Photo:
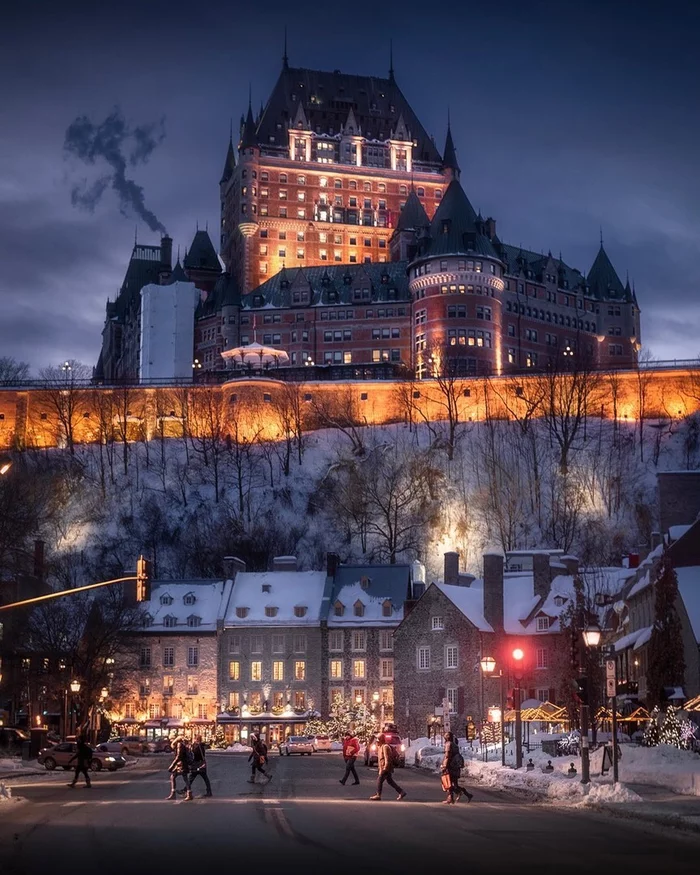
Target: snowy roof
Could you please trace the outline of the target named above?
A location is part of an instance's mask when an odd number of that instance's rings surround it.
[[[669,527],[668,531],[669,537],[671,541],[675,541],[681,538],[693,525],[675,525]]]
[[[403,618],[404,603],[410,593],[411,565],[339,565],[336,571],[330,601],[330,610],[328,618],[328,627],[364,624],[394,626],[399,624]],[[334,609],[335,602],[340,602],[346,608],[341,616],[335,616]],[[354,606],[358,601],[362,603],[363,615],[359,616],[355,614]],[[392,607],[391,615],[384,616],[384,604],[388,600]]]
[[[238,573],[225,614],[225,625],[229,627],[245,625],[250,626],[301,626],[316,625],[320,622],[321,608],[326,578],[326,572],[310,571],[277,571],[258,573]]]
[[[652,632],[654,627],[650,626],[646,627],[639,631],[638,636],[635,642],[634,647],[635,650],[639,649],[651,639]]]
[[[228,594],[231,587],[230,581],[191,580],[187,581],[158,581],[153,583],[150,600],[141,603],[144,615],[148,615],[151,620],[144,628],[143,632],[162,634],[165,628],[170,632],[197,634],[216,631],[218,619],[222,618]]]
[[[675,568],[676,572],[679,592],[685,606],[696,640],[700,643],[700,566],[691,566],[687,567]]]
[[[653,627],[645,627],[636,630],[622,637],[614,642],[615,651],[620,652],[631,647],[641,646],[649,640],[651,636],[651,631]]]
[[[479,631],[486,632],[493,632],[494,630],[486,620],[483,611],[483,591],[482,587],[449,585],[442,583],[434,583],[438,588]]]
[[[512,572],[504,575],[504,626],[506,633],[520,635],[527,634],[538,635],[536,616],[530,616],[542,599],[534,593],[534,580],[531,572]],[[539,630],[540,635],[542,631],[553,632],[560,631],[559,615],[566,609],[568,602],[573,596],[573,578],[569,575],[558,575],[553,580],[547,597],[542,603],[537,613],[549,616],[552,620],[547,630]]]
[[[651,583],[651,576],[648,570],[633,586],[628,593],[627,598],[631,598],[648,587]]]

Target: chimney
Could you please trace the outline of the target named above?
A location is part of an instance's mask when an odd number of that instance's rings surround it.
[[[653,551],[662,544],[663,538],[661,532],[651,532],[651,550]]]
[[[297,565],[297,556],[279,556],[273,558],[272,572],[277,572],[288,571],[295,572],[298,570]]]
[[[460,572],[458,576],[458,582],[460,586],[470,587],[476,578],[473,574],[465,572]]]
[[[33,576],[43,583],[45,568],[45,542],[42,540],[34,540],[34,546],[33,569]]]
[[[485,228],[485,233],[488,238],[493,241],[496,236],[496,220],[490,217],[485,220],[484,226]]]
[[[172,269],[172,250],[173,242],[172,238],[167,235],[164,235],[161,240],[160,251],[160,257],[161,265],[169,271]]]
[[[567,570],[567,574],[571,576],[576,576],[579,572],[579,561],[576,556],[562,556],[559,561],[565,566]]]
[[[246,570],[246,563],[236,557],[230,556],[225,556],[223,559],[223,567],[224,577],[228,580],[235,580],[236,575],[239,573],[244,573]]]
[[[485,553],[483,558],[484,572],[483,583],[484,617],[496,633],[503,632],[504,571],[504,558],[501,552]]]
[[[635,569],[639,567],[640,561],[640,557],[638,553],[628,553],[628,568]]]
[[[444,553],[444,583],[451,585],[459,585],[459,553],[455,551],[449,551]]]
[[[534,553],[532,558],[533,560],[533,574],[534,594],[539,597],[546,598],[549,592],[551,583],[550,576],[550,558],[548,553]]]
[[[335,553],[329,552],[327,555],[327,576],[334,578],[336,574],[338,567],[340,564],[340,559],[339,555]]]

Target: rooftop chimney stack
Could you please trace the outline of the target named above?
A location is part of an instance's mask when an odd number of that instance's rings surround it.
[[[235,580],[237,574],[246,572],[246,563],[236,557],[230,556],[225,556],[223,559],[223,570],[225,579],[230,580]]]
[[[161,265],[165,267],[169,272],[172,268],[172,252],[173,242],[172,238],[165,234],[161,239],[160,252],[161,250]]]
[[[534,594],[542,598],[546,598],[549,592],[551,582],[550,575],[550,558],[548,553],[534,553],[532,558],[533,560],[533,572]]]
[[[500,552],[485,553],[483,559],[484,571],[483,584],[484,616],[486,620],[497,634],[504,630],[504,612],[503,608],[504,596],[504,555]]]
[[[333,578],[335,577],[338,567],[340,564],[340,558],[338,554],[331,552],[327,552],[327,576]]]
[[[278,556],[273,558],[272,572],[281,572],[285,571],[290,572],[296,572],[298,569],[297,560],[297,556]]]
[[[459,585],[459,553],[455,551],[449,551],[444,553],[444,583],[450,585]]]

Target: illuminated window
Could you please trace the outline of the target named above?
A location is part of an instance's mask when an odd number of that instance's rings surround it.
[[[343,676],[343,659],[332,659],[330,662],[330,678],[337,680],[342,680]]]
[[[306,663],[304,660],[300,660],[294,662],[294,679],[298,681],[306,679]]]
[[[284,662],[280,660],[278,661],[273,661],[273,681],[284,681]]]
[[[358,679],[365,679],[366,675],[366,663],[364,659],[356,659],[352,661],[353,669],[353,678]]]
[[[294,691],[294,708],[297,710],[304,710],[306,707],[306,696],[305,691]]]
[[[229,661],[229,679],[236,681],[240,680],[240,661]]]
[[[251,681],[256,681],[258,682],[262,680],[262,661],[253,661],[250,666],[251,670],[251,674],[250,677]]]

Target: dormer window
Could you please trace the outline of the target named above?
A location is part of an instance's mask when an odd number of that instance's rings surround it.
[[[154,621],[152,615],[149,613],[145,613],[142,617],[142,626],[147,627],[152,626]]]
[[[547,616],[541,616],[536,618],[536,630],[539,632],[543,632],[548,630],[550,625],[550,618]]]
[[[393,607],[391,601],[387,599],[383,602],[382,609],[382,615],[385,617],[391,617],[393,612]]]
[[[173,599],[170,595],[166,593],[160,597],[160,604],[164,606],[168,606],[173,603]]]
[[[271,618],[277,616],[278,612],[278,608],[274,606],[265,606],[265,616]]]
[[[444,235],[449,233],[450,229],[450,220],[448,219],[444,219],[446,220],[442,220],[442,226],[441,231]]]
[[[184,605],[194,605],[196,601],[196,597],[193,593],[189,593],[184,596],[183,601]]]
[[[164,627],[168,628],[172,628],[177,626],[177,618],[172,615],[165,615],[163,622]]]
[[[554,598],[554,602],[555,606],[560,607],[567,601],[567,599],[559,595]]]
[[[294,616],[300,618],[306,616],[308,610],[307,606],[294,606]]]
[[[245,618],[248,616],[249,608],[247,607],[236,607],[236,616],[239,618]]]
[[[202,621],[202,617],[195,615],[190,615],[187,619],[187,626],[191,628],[195,628],[200,626]]]
[[[369,588],[370,582],[370,578],[366,576],[362,576],[360,580],[360,584],[363,590],[367,590]]]
[[[262,584],[262,592],[265,593],[270,593],[271,591],[271,585],[269,584]]]
[[[364,603],[359,600],[354,603],[354,615],[360,617],[364,616],[365,608]]]
[[[335,616],[343,616],[344,614],[345,607],[342,602],[336,601],[334,608],[334,612]]]

